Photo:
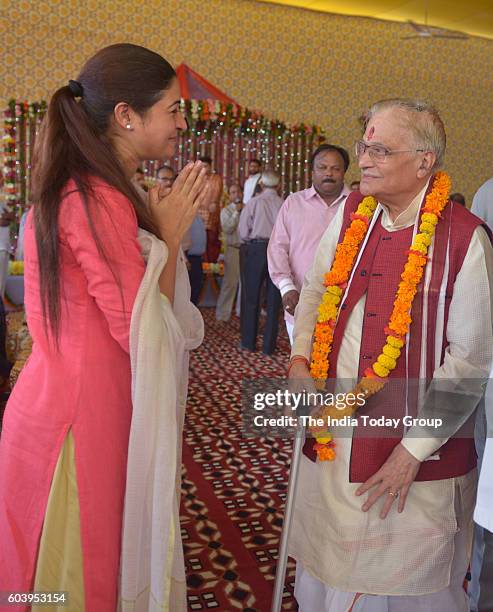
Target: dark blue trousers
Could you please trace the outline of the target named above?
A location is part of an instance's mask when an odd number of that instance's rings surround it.
[[[267,241],[264,242],[251,242],[241,248],[240,258],[242,286],[241,321],[241,343],[243,347],[252,350],[256,350],[256,338],[258,333],[261,293],[262,285],[266,282],[267,314],[263,338],[263,353],[268,354],[273,353],[276,347],[278,333],[279,315],[281,304],[281,294],[269,277],[267,259]]]
[[[191,255],[187,254],[187,257],[190,264],[189,274],[189,278],[191,287],[191,302],[197,306],[204,280],[204,276],[202,268],[202,261],[203,259],[201,255]]]

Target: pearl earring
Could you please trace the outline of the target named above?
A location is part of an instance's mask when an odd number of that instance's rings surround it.
[[[130,130],[131,128],[132,130],[131,125],[130,123],[129,123],[126,124],[126,129]]]

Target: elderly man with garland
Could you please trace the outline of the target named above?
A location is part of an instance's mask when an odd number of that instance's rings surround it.
[[[307,436],[301,466],[289,552],[297,561],[295,594],[302,612],[408,612],[420,610],[451,612],[469,610],[463,584],[468,568],[477,475],[473,438],[461,435],[463,423],[471,421],[489,372],[493,349],[492,322],[493,251],[486,226],[466,209],[449,201],[450,179],[439,169],[444,155],[446,140],[443,124],[434,107],[416,101],[395,99],[375,103],[366,116],[364,136],[355,146],[361,174],[360,192],[351,193],[322,238],[312,268],[307,274],[296,313],[292,354],[288,374],[294,385],[323,389],[327,381],[359,381],[351,390],[367,399],[359,413],[379,417],[440,415],[446,423],[445,431],[419,424],[385,437],[352,422],[349,428],[313,429],[316,440]],[[340,412],[330,405],[317,409],[317,415],[336,418],[356,414],[349,400]],[[394,396],[389,391],[400,378],[404,392]]]

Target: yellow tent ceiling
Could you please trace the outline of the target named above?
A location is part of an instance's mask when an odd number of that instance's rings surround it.
[[[260,0],[260,1],[293,6],[311,10],[357,16],[371,17],[379,19],[404,22],[410,20],[421,24],[425,22],[426,7],[428,14],[428,25],[448,29],[462,31],[472,35],[493,38],[493,0],[345,0]]]

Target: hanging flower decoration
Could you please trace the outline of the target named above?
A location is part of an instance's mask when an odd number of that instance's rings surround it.
[[[204,101],[192,99],[192,100],[181,100],[181,109],[185,116],[190,127],[203,128],[202,122],[221,120],[221,131],[225,131],[239,127],[242,131],[251,130],[264,130],[270,132],[283,132],[290,131],[299,134],[313,135],[324,140],[324,131],[318,126],[309,126],[302,123],[292,127],[277,120],[269,120],[258,111],[245,108],[235,104],[209,100]]]
[[[247,162],[253,157],[261,158],[267,166],[277,168],[281,176],[281,188],[285,196],[291,191],[307,187],[311,180],[311,170],[308,162],[312,151],[326,139],[320,127],[301,124],[292,127],[278,120],[271,120],[258,111],[218,100],[198,100],[181,100],[180,109],[188,122],[188,129],[179,132],[174,160],[165,160],[178,172],[189,160],[201,155],[211,156],[215,168],[223,177],[225,184],[244,181],[247,175]],[[4,191],[10,207],[16,214],[17,222],[12,225],[13,246],[19,221],[30,198],[31,161],[37,130],[46,110],[46,102],[28,103],[24,101],[11,100],[4,116],[4,135],[3,139],[5,184]],[[158,160],[145,163],[145,172],[151,179],[163,161]]]
[[[20,219],[30,199],[30,186],[32,147],[32,141],[31,136],[36,134],[39,125],[46,111],[46,103],[42,101],[38,103],[29,103],[25,101],[19,101],[11,99],[4,113],[4,132],[2,141],[3,147],[3,171],[4,185],[3,189],[8,209],[16,214],[11,226],[11,247],[15,249]]]

